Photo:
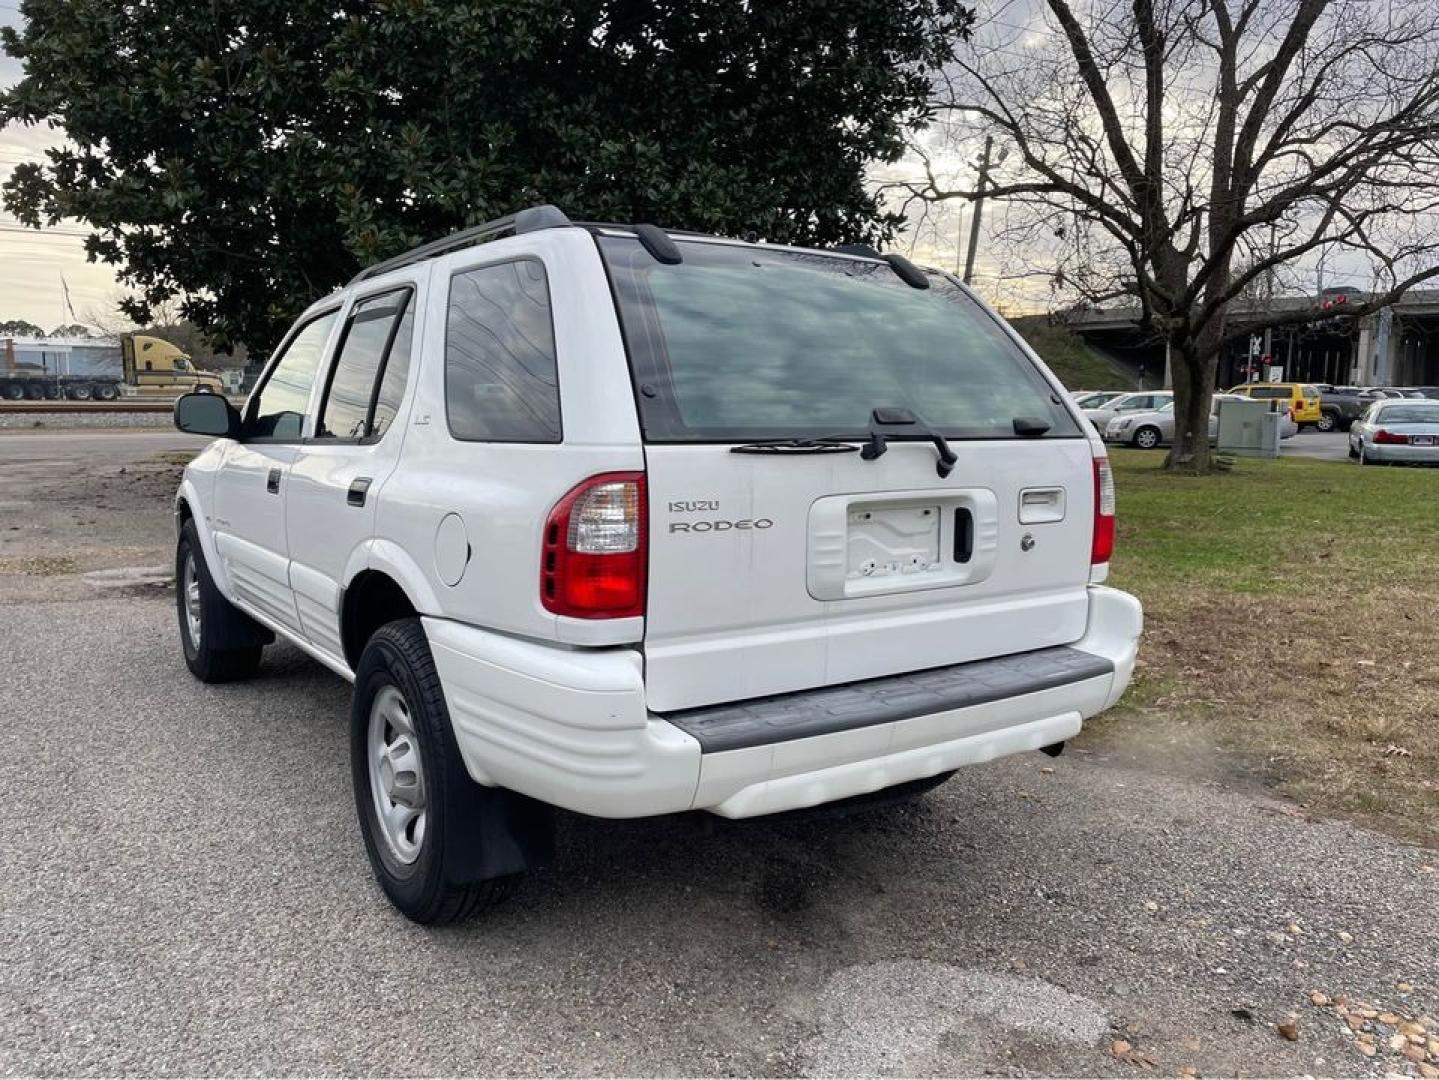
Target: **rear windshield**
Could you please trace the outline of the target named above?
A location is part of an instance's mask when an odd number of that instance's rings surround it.
[[[1406,423],[1439,423],[1439,404],[1432,405],[1415,403],[1415,404],[1399,404],[1385,406],[1378,411],[1376,422],[1391,424]]]
[[[1287,387],[1251,387],[1248,392],[1253,398],[1272,399],[1291,399],[1293,395],[1291,389]]]
[[[661,265],[630,237],[600,237],[599,245],[610,272],[635,380],[645,438],[658,442],[693,442],[792,437],[863,436],[875,408],[905,408],[950,438],[1014,439],[1014,420],[1031,417],[1049,425],[1046,437],[1081,436],[1081,430],[1033,365],[992,316],[944,278],[931,274],[931,289],[918,290],[904,284],[887,264],[809,253],[786,252],[754,246],[678,241],[684,257],[680,265]]]

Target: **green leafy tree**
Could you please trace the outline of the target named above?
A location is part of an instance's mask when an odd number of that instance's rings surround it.
[[[267,343],[302,304],[373,261],[454,229],[538,202],[552,202],[579,219],[635,221],[817,243],[888,239],[901,219],[883,210],[863,180],[867,164],[899,157],[906,129],[926,119],[927,71],[944,62],[972,17],[956,0],[794,0],[778,5],[729,0],[659,3],[640,0],[162,0],[23,0],[24,29],[0,31],[4,50],[24,62],[25,77],[0,96],[0,120],[52,124],[67,137],[42,164],[17,166],[4,189],[4,207],[30,225],[77,217],[96,230],[86,243],[92,258],[115,264],[134,293],[125,313],[143,324],[151,307],[183,294],[183,314],[222,342]]]
[[[25,320],[8,320],[0,323],[0,335],[7,336],[32,337],[43,337],[44,333],[42,328],[38,325]]]

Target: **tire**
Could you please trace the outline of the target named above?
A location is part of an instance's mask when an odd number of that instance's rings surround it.
[[[117,387],[113,384],[106,383],[96,385],[94,389],[94,395],[96,399],[103,401],[115,401],[119,396]]]
[[[1327,412],[1321,414],[1321,416],[1315,424],[1316,430],[1323,433],[1327,433],[1335,430],[1339,425],[1336,417],[1332,414]]]
[[[62,400],[65,396],[63,388],[58,384],[46,384],[43,389],[45,399],[53,401],[58,400]]]
[[[25,385],[25,395],[28,400],[42,400],[45,395],[44,389],[41,385],[34,383]]]
[[[214,647],[206,628],[219,626],[222,620],[249,618],[232,606],[217,589],[209,572],[193,522],[186,522],[176,547],[176,602],[179,633],[186,665],[196,678],[207,683],[231,682],[248,678],[258,669],[264,646],[254,644],[225,649]]]
[[[18,401],[23,399],[25,395],[24,387],[18,383],[11,382],[0,388],[0,394],[5,400],[14,401]]]
[[[93,395],[93,387],[89,384],[78,384],[69,388],[69,392],[68,396],[73,400],[82,401],[90,401]]]
[[[476,882],[453,882],[445,864],[447,830],[479,828],[479,824],[456,812],[461,786],[474,784],[461,761],[426,635],[418,619],[408,618],[383,625],[367,642],[357,666],[351,716],[351,765],[356,808],[366,851],[379,884],[393,905],[412,921],[431,926],[467,918],[504,900],[513,890],[520,875],[510,874]],[[386,827],[381,818],[388,810],[392,826]],[[389,790],[376,790],[388,782]]]
[[[1139,428],[1134,434],[1132,441],[1133,445],[1141,449],[1154,449],[1159,445],[1162,435],[1158,428],[1147,425]]]

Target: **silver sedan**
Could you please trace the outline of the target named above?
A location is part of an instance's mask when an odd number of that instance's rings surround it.
[[[1383,399],[1372,404],[1349,430],[1349,455],[1361,464],[1390,463],[1439,464],[1439,401],[1424,399]]]
[[[1102,431],[1102,436],[1107,443],[1130,445],[1143,449],[1149,449],[1172,443],[1175,429],[1173,400],[1159,408],[1149,411],[1119,415],[1108,421]],[[1249,400],[1241,395],[1215,394],[1208,422],[1208,433],[1211,443],[1217,440],[1219,402],[1226,400]]]

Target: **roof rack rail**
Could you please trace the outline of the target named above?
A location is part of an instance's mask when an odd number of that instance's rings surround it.
[[[401,254],[368,267],[358,273],[348,284],[354,284],[409,265],[509,235],[518,235],[547,229],[568,227],[572,224],[564,212],[549,203],[527,208],[516,213],[462,230],[440,239],[421,245]]]
[[[882,258],[880,252],[872,245],[865,243],[846,243],[833,248],[836,253],[851,256],[858,256],[876,259]]]

